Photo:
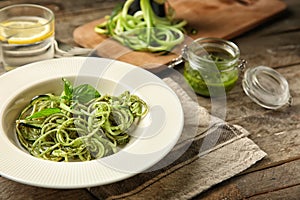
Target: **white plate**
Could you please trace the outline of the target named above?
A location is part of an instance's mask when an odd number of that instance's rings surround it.
[[[79,188],[96,186],[111,183],[128,178],[149,168],[162,159],[172,148],[176,143],[182,131],[183,125],[183,113],[180,101],[174,92],[160,79],[151,73],[140,68],[126,63],[100,58],[82,57],[66,58],[49,60],[30,64],[19,68],[0,76],[0,102],[1,108],[0,113],[0,175],[9,179],[26,184],[50,188]],[[80,84],[84,82],[90,83],[99,89],[101,94],[108,93],[114,95],[120,93],[126,89],[144,99],[150,107],[150,112],[140,123],[129,143],[116,154],[101,159],[84,162],[56,162],[43,160],[30,155],[20,147],[13,129],[15,120],[23,106],[28,103],[33,96],[49,92],[62,91],[63,85],[61,79],[63,77],[68,78],[76,84]]]

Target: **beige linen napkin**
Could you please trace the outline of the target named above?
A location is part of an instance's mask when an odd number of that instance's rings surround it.
[[[238,174],[263,158],[266,154],[251,140],[246,136],[250,133],[240,126],[229,124],[217,118],[210,115],[206,109],[198,105],[177,82],[170,78],[165,78],[164,81],[172,88],[179,98],[182,103],[185,123],[181,137],[171,152],[149,170],[122,181],[98,187],[88,188],[91,193],[100,199],[185,199],[191,198],[197,195],[215,185]],[[168,163],[173,160],[175,162]]]

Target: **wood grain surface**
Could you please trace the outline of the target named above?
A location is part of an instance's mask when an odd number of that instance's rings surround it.
[[[176,14],[176,18],[181,19],[185,19],[188,23],[185,45],[194,39],[202,37],[215,37],[227,39],[231,39],[239,35],[264,22],[285,9],[287,5],[283,2],[278,0],[259,0],[251,1],[252,3],[245,4],[240,1],[232,0],[169,0],[170,4],[174,9]],[[94,31],[94,27],[104,21],[104,18],[94,20],[75,29],[73,35],[75,42],[84,47],[95,48],[98,55],[115,59],[130,63],[146,69],[158,71],[161,68],[165,68],[162,65],[166,64],[179,55],[183,45],[179,46],[167,55],[158,54],[143,52],[132,51],[104,35],[98,34]],[[191,30],[196,30],[196,34],[189,34]]]
[[[266,158],[242,173],[213,187],[193,199],[206,200],[238,200],[242,199],[261,200],[269,199],[276,200],[298,200],[300,195],[300,171],[299,167],[300,153],[300,0],[283,0],[287,7],[284,12],[265,23],[259,25],[247,32],[232,38],[241,50],[241,56],[247,60],[247,67],[254,67],[260,65],[269,66],[277,70],[286,77],[290,85],[290,90],[293,97],[293,103],[291,107],[286,107],[279,110],[268,110],[260,107],[249,99],[243,92],[241,85],[242,76],[234,89],[226,97],[226,120],[231,123],[238,124],[249,130],[251,139],[263,150],[268,154]],[[34,0],[30,2],[48,6],[55,11],[56,19],[56,38],[70,44],[76,44],[72,36],[75,29],[96,20],[100,19],[111,12],[116,3],[124,0],[97,0],[75,1],[67,0],[63,1],[57,0],[50,1]],[[11,200],[28,199],[61,200],[75,199],[98,200],[86,189],[68,190],[45,189],[25,185],[0,177],[0,199]],[[198,96],[198,101],[201,106],[211,109],[211,99]],[[28,2],[24,0],[1,0],[0,8],[16,3]],[[182,65],[175,68],[182,73]],[[231,0],[223,0],[227,2]]]

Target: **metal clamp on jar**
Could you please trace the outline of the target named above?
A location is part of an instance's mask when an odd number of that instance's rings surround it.
[[[200,95],[208,97],[219,96],[223,96],[234,87],[238,79],[240,70],[243,70],[245,66],[245,60],[240,60],[240,51],[237,45],[229,41],[217,38],[199,38],[183,49],[183,54],[182,56],[185,61],[184,72],[184,76],[186,80],[196,93]]]

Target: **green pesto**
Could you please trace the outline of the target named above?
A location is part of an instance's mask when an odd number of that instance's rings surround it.
[[[209,58],[216,62],[214,63],[218,70],[211,68],[213,69],[204,70],[200,71],[191,68],[190,64],[187,61],[185,64],[184,71],[184,75],[185,79],[195,92],[200,95],[208,97],[211,96],[217,96],[221,95],[225,92],[230,91],[235,85],[238,79],[239,72],[235,64],[231,66],[224,65],[224,63],[227,63],[226,60],[219,57],[213,55],[209,55]],[[211,64],[207,63],[201,63],[208,66],[205,67],[210,67]],[[229,70],[223,70],[227,68]]]

